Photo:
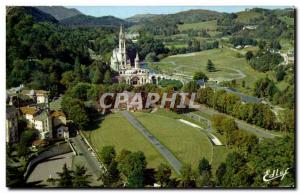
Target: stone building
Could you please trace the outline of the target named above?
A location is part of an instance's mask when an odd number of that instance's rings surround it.
[[[119,39],[119,46],[113,50],[112,54],[110,68],[119,73],[119,77],[118,78],[119,82],[124,82],[133,86],[142,85],[147,83],[151,83],[151,79],[149,75],[149,70],[147,69],[142,69],[140,66],[140,62],[139,57],[137,52],[136,55],[134,62],[134,66],[131,65],[130,60],[126,52],[126,41],[125,34],[123,30],[123,29],[122,25],[120,28]]]

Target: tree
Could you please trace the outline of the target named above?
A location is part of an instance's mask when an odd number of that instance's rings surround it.
[[[220,114],[215,114],[217,115],[213,115],[211,120],[212,124],[212,126],[216,131],[218,133],[222,135],[223,135],[224,130],[223,132],[223,130],[222,121],[227,118],[225,116]]]
[[[183,91],[186,92],[193,93],[191,92],[196,92],[199,88],[199,86],[196,81],[191,81],[189,82],[183,86]]]
[[[254,96],[261,97],[269,97],[267,98],[272,99],[273,95],[277,92],[278,92],[278,88],[276,86],[274,82],[267,77],[260,79],[255,82],[254,87]]]
[[[118,169],[128,180],[128,184],[130,179],[130,187],[144,187],[142,186],[144,183],[144,174],[146,167],[147,164],[146,159],[144,153],[140,151],[131,153],[123,151],[125,152],[122,157],[124,158],[118,162]]]
[[[160,187],[165,187],[169,184],[171,175],[171,170],[169,166],[165,164],[160,164],[156,173],[155,176],[156,181],[162,186]]]
[[[202,80],[207,81],[208,79],[209,78],[205,75],[206,74],[200,71],[196,72],[195,71],[193,78],[193,80]]]
[[[208,72],[212,72],[216,71],[214,64],[210,59],[208,59],[207,66],[207,70]]]
[[[91,89],[92,85],[88,83],[82,82],[77,83],[75,86],[74,86],[69,89],[68,88],[67,95],[68,95],[72,97],[72,98],[76,98],[82,100],[82,101],[86,101],[87,99],[87,94],[89,89]]]
[[[203,158],[203,159],[199,161],[198,170],[198,175],[199,175],[197,180],[197,184],[199,187],[203,187],[203,186],[207,187],[212,186],[212,182],[211,177],[212,176],[211,171],[211,166],[208,161],[207,159]]]
[[[216,172],[216,185],[218,186],[222,186],[223,180],[224,182],[224,177],[226,173],[226,164],[222,162],[219,166]]]
[[[104,75],[104,79],[103,82],[107,84],[111,83],[111,74],[110,70],[106,70]]]
[[[181,168],[181,186],[184,188],[191,188],[195,187],[195,179],[194,174],[193,172],[190,164],[186,165],[183,165]]]
[[[57,172],[57,175],[60,177],[56,180],[58,181],[58,185],[59,187],[70,188],[73,186],[73,175],[72,177],[73,172],[72,171],[68,169],[66,164],[65,163],[62,169],[64,170],[61,172]]]
[[[270,46],[272,49],[279,50],[281,49],[281,46],[278,40],[274,40],[273,42],[272,40]]]
[[[90,181],[89,181],[92,175],[87,174],[87,169],[83,166],[76,166],[75,171],[73,173],[73,187],[79,188],[78,187],[82,188],[85,187],[89,187]]]
[[[79,129],[85,129],[88,125],[89,121],[90,121],[84,108],[83,108],[79,105],[74,105],[76,106],[72,106],[69,111],[69,117]]]
[[[211,165],[210,165],[208,160],[204,158],[200,160],[198,166],[198,170],[200,175],[202,175],[206,173],[212,174],[211,173]]]
[[[277,70],[276,73],[276,80],[278,81],[282,81],[284,78],[286,74],[286,72],[281,68]]]
[[[144,186],[144,171],[140,169],[136,168],[134,168],[131,172],[128,177],[127,187],[134,188],[143,188]]]
[[[226,137],[226,141],[227,145],[230,145],[234,143],[234,134],[235,136],[234,130],[235,132],[238,128],[234,119],[232,118],[225,118],[227,119],[223,119],[222,124],[222,129]]]
[[[245,55],[246,60],[249,61],[254,57],[252,56],[254,56],[252,51],[247,51]]]
[[[113,146],[104,146],[101,151],[100,154],[101,159],[103,163],[107,166],[116,158],[116,154],[115,150]]]
[[[92,83],[97,84],[101,83],[102,82],[104,78],[102,73],[98,67],[96,67],[95,72],[93,74],[92,80],[91,78]]]
[[[245,80],[242,80],[242,87],[245,88],[246,86],[246,84]]]
[[[28,146],[31,145],[32,141],[35,139],[36,135],[34,131],[32,130],[26,130],[21,133],[20,140],[17,146],[17,151],[19,156],[28,156],[29,151],[30,151]]]

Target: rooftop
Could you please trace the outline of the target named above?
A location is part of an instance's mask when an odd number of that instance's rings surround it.
[[[35,108],[33,107],[29,107],[27,106],[25,107],[21,107],[20,110],[22,114],[28,114],[33,115],[39,111]]]
[[[53,117],[57,117],[56,118],[61,116],[65,117],[65,114],[61,111],[55,111],[51,113],[52,118]]]

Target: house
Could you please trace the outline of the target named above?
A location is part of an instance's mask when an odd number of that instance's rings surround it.
[[[24,117],[29,123],[28,126],[34,128],[39,132],[40,136],[41,139],[45,139],[47,138],[51,139],[52,137],[52,121],[51,117],[47,111],[46,109],[39,109],[35,107],[31,107],[27,106],[25,107],[21,107],[20,110],[21,113]]]
[[[57,138],[63,138],[67,139],[69,138],[69,134],[68,127],[66,125],[66,117],[64,113],[60,111],[54,111],[51,113],[52,121],[53,119],[53,124],[54,136]]]
[[[6,142],[11,144],[17,142],[19,139],[18,122],[18,110],[13,106],[6,106],[6,119],[5,123],[6,131]]]
[[[32,126],[34,126],[34,119],[33,119],[35,115],[36,115],[38,111],[37,109],[33,107],[26,106],[24,107],[20,107],[20,111],[23,116],[24,114],[25,119],[28,120],[30,128]]]
[[[30,98],[35,100],[37,104],[42,104],[47,102],[46,100],[48,93],[48,91],[40,90],[22,90],[21,94],[25,95],[30,97]]]

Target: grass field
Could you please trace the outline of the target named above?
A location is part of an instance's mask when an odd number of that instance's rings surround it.
[[[94,147],[99,151],[105,146],[109,145],[113,145],[118,153],[123,149],[126,149],[132,151],[144,151],[148,165],[147,166],[151,168],[156,168],[161,163],[168,163],[164,159],[146,139],[134,128],[127,121],[120,113],[111,114],[106,116],[97,129],[85,132]]]
[[[160,62],[156,64],[161,71],[169,73],[173,72],[180,73],[192,76],[196,71],[202,71],[206,73],[208,77],[216,80],[223,81],[234,79],[243,79],[246,81],[246,85],[252,87],[254,82],[258,79],[265,76],[265,74],[254,70],[250,66],[246,61],[244,57],[237,57],[237,53],[241,51],[236,51],[229,48],[215,49],[209,50],[182,55],[176,55],[168,57],[164,59]],[[206,67],[208,59],[212,60],[215,65],[217,72],[207,72]]]
[[[261,16],[262,14],[257,12],[253,12],[249,11],[250,12],[241,12],[237,13],[238,17],[236,19],[237,22],[244,23],[249,23],[251,18],[252,19],[253,19]]]
[[[191,127],[177,121],[175,115],[171,112],[145,113],[137,112],[132,114],[148,129],[148,131],[151,133],[163,144],[181,161],[184,163],[190,163],[195,170],[197,166],[199,161],[204,157],[210,161],[212,160],[212,149],[213,147],[206,135],[196,128]]]
[[[151,133],[163,144],[183,163],[190,163],[194,169],[197,169],[199,160],[204,157],[209,160],[212,164],[213,171],[215,171],[221,162],[225,160],[228,151],[225,146],[221,147],[213,146],[206,135],[198,129],[189,126],[177,121],[177,119],[182,118],[189,120],[187,118],[172,112],[163,110],[158,110],[157,112],[153,113],[138,112],[132,113],[148,130]],[[167,162],[143,136],[134,128],[127,121],[120,113],[115,113],[106,116],[96,129],[84,132],[87,137],[94,147],[98,152],[105,146],[110,145],[114,146],[117,152],[120,152],[123,148],[132,151],[143,151],[145,154],[149,168],[156,168],[161,163],[169,164]]]
[[[181,32],[187,30],[191,29],[198,30],[208,30],[215,31],[217,27],[217,22],[216,20],[212,20],[210,21],[194,23],[190,23],[178,25],[179,32],[180,30]]]

